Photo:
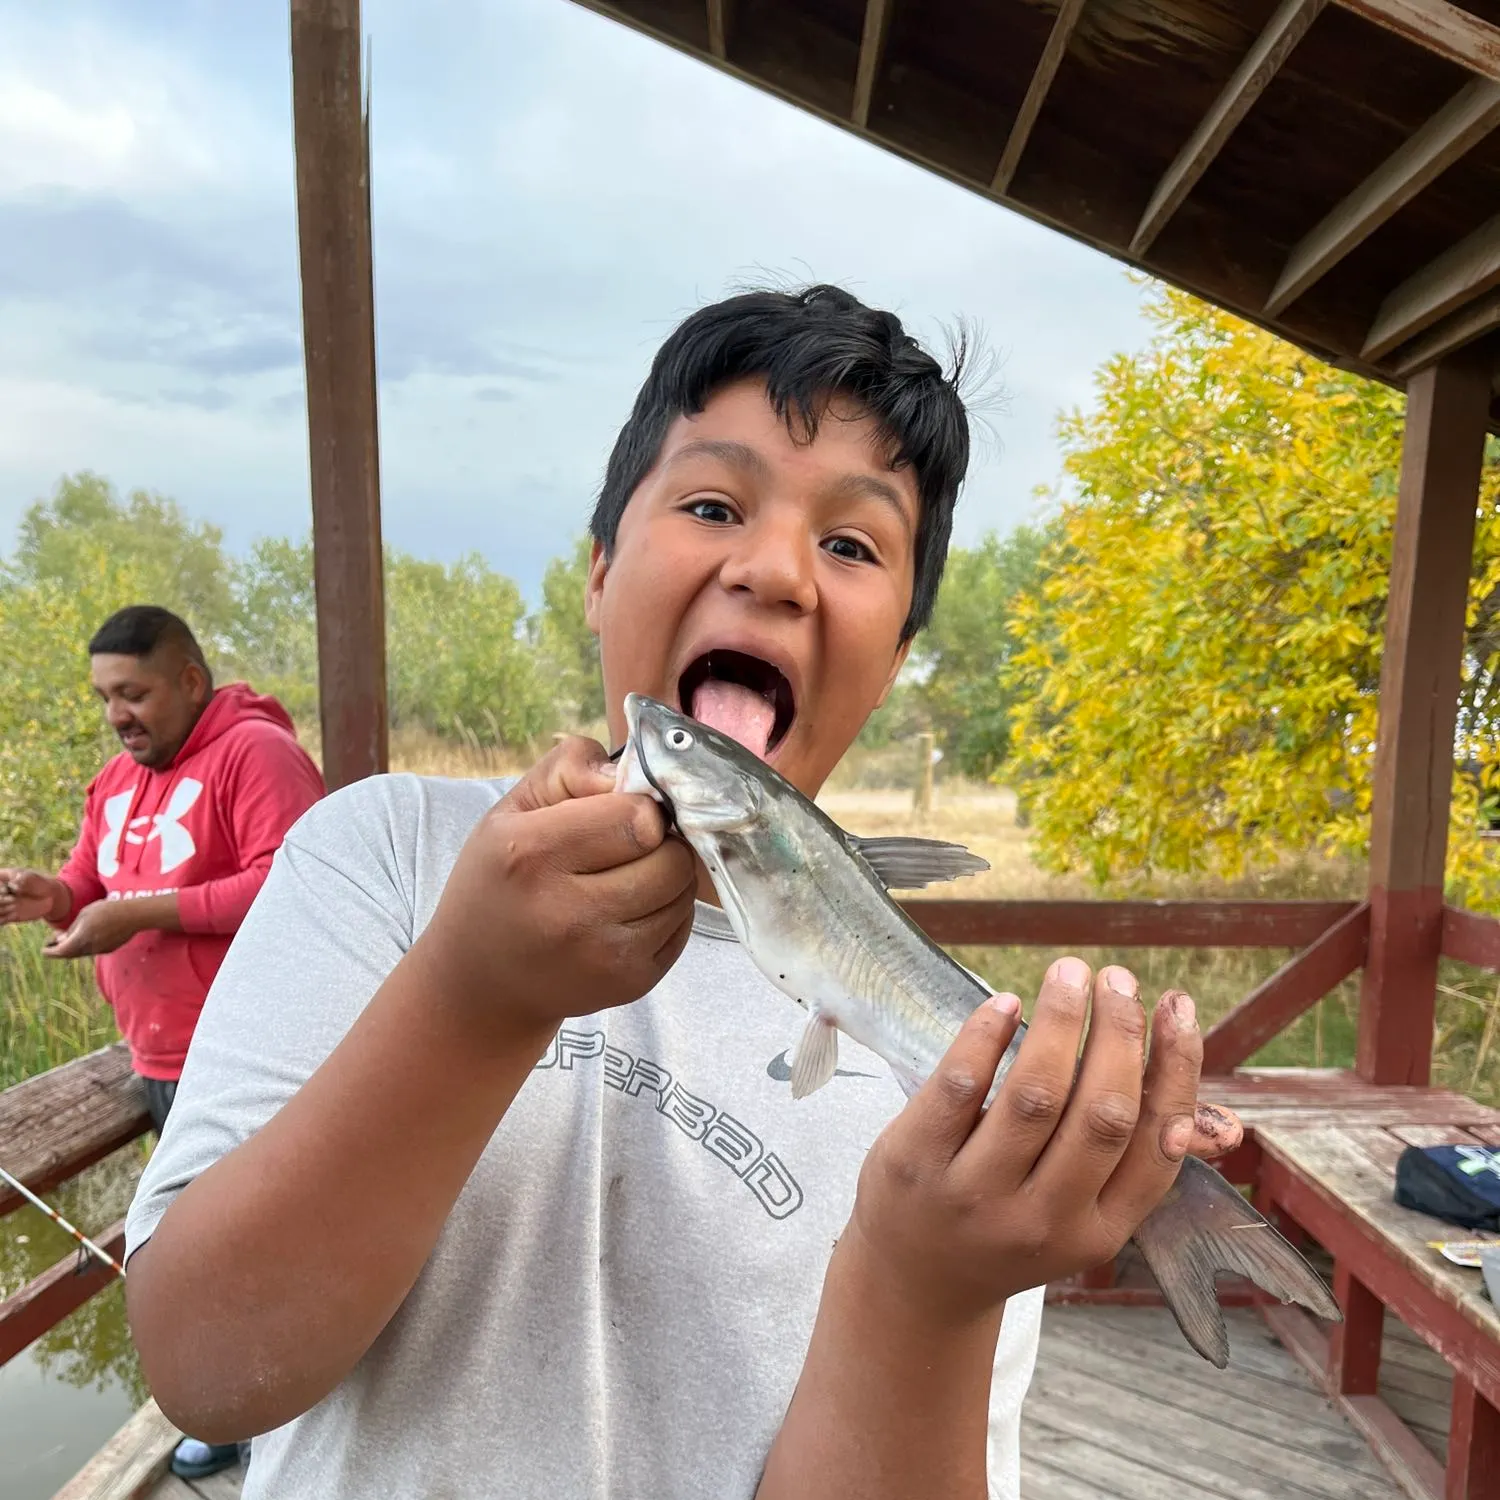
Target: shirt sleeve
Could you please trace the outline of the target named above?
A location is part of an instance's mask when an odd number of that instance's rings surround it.
[[[289,1100],[335,1048],[413,941],[413,842],[424,824],[425,793],[416,777],[374,777],[320,800],[275,853],[260,897],[242,925],[207,996],[163,1135],[146,1168],[127,1218],[127,1256],[147,1240],[175,1197],[190,1181],[257,1131]]]
[[[987,1464],[988,1500],[1020,1500],[1020,1452],[1022,1411],[1034,1371],[1040,1340],[1045,1287],[1037,1287],[1008,1299],[1003,1316],[991,1386]]]
[[[97,874],[96,785],[97,781],[88,787],[78,840],[57,877],[72,893],[72,905],[61,921],[51,924],[61,930],[66,929],[83,906],[104,898],[106,891]]]
[[[183,932],[231,934],[239,929],[268,876],[274,855],[289,831],[325,792],[320,774],[305,753],[287,736],[276,732],[259,737],[244,747],[226,799],[236,870],[232,874],[179,889],[178,910]]]

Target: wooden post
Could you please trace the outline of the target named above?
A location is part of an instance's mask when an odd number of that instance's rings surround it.
[[[1373,791],[1370,878],[1371,925],[1363,980],[1356,1067],[1360,1077],[1375,1083],[1424,1085],[1429,1081],[1437,967],[1441,942],[1444,872],[1464,623],[1490,392],[1489,364],[1466,350],[1411,377],[1394,538]]]
[[[386,770],[388,762],[384,607],[379,488],[368,138],[361,97],[359,0],[291,0],[291,40],[297,203],[308,414],[323,763],[329,789]]]
[[[1384,1325],[1384,1307],[1343,1261],[1335,1263],[1334,1295],[1344,1314],[1344,1322],[1333,1326],[1328,1339],[1327,1375],[1331,1388],[1341,1395],[1373,1395],[1377,1394]]]
[[[1448,1463],[1445,1478],[1444,1500],[1491,1500],[1500,1495],[1500,1412],[1479,1393],[1467,1377],[1456,1375],[1452,1389]]]
[[[913,802],[913,812],[919,818],[925,818],[931,813],[933,801],[935,736],[933,732],[927,731],[917,734],[917,750],[918,760]]]

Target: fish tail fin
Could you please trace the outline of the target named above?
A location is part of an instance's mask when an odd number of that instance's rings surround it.
[[[1217,1299],[1215,1280],[1217,1272],[1239,1273],[1284,1303],[1297,1303],[1322,1318],[1341,1322],[1341,1312],[1326,1284],[1306,1261],[1222,1175],[1196,1158],[1186,1157],[1170,1194],[1138,1229],[1134,1238],[1185,1338],[1198,1353],[1222,1370],[1228,1364],[1229,1340]]]

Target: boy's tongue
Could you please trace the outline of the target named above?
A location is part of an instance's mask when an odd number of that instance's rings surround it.
[[[691,717],[737,741],[758,757],[765,758],[774,727],[775,708],[763,695],[739,683],[710,678],[698,687],[688,708]]]

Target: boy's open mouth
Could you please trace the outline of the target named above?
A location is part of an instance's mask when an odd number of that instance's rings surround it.
[[[765,660],[734,650],[714,649],[696,658],[682,674],[678,687],[679,706],[691,717],[731,737],[764,760],[784,739],[795,717],[796,708],[790,683],[779,669]]]

